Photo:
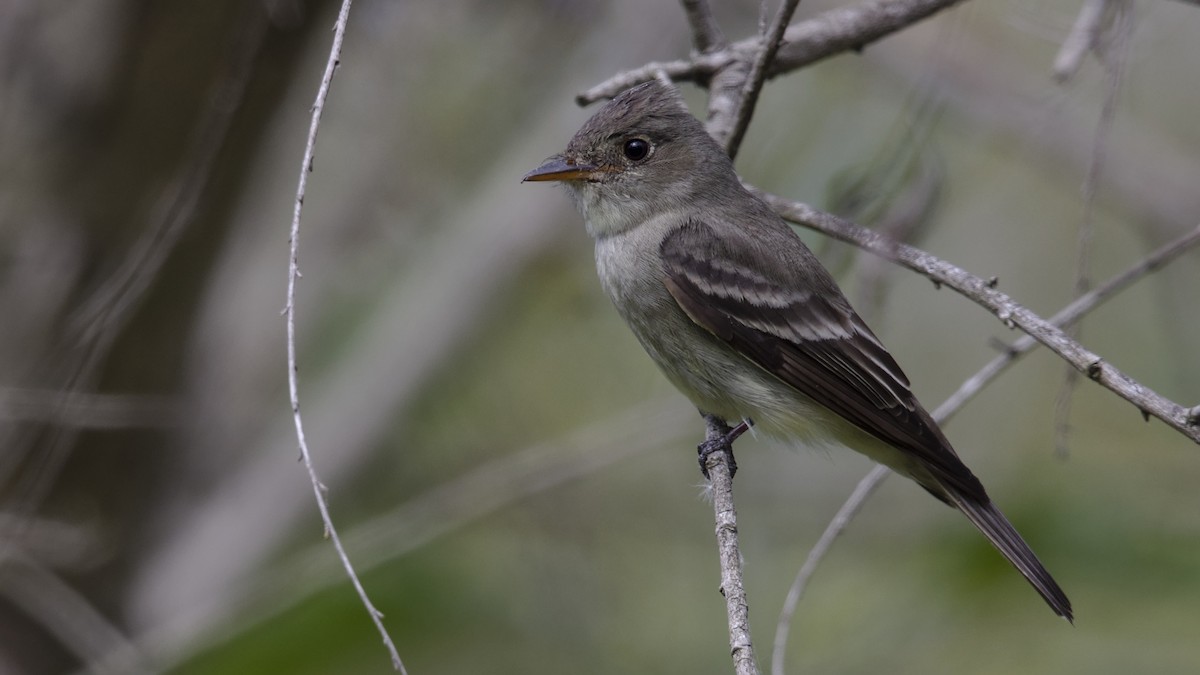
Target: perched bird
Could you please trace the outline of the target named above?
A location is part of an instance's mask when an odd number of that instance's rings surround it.
[[[686,108],[676,89],[652,81],[624,91],[599,110],[572,138],[566,149],[523,177],[523,181],[556,181],[568,187],[594,241],[596,263],[601,284],[634,334],[668,379],[705,414],[729,422],[746,422],[776,438],[794,442],[840,444],[860,452],[916,482],[935,497],[962,512],[1021,573],[1059,616],[1072,620],[1072,604],[956,453],[939,427],[914,396],[905,373],[848,302],[830,275],[795,233],[769,206],[742,186],[727,155]]]

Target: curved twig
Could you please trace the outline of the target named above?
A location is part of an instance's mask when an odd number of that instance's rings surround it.
[[[308,175],[312,170],[316,139],[332,79],[340,62],[340,55],[352,0],[343,0],[334,29],[334,36],[326,66],[312,109],[312,115],[299,177],[289,239],[290,253],[286,302],[284,313],[286,318],[288,383],[295,430],[302,460],[308,473],[327,536],[331,539],[340,560],[352,584],[380,634],[390,656],[394,669],[406,675],[406,671],[395,646],[382,621],[382,613],[374,607],[360,581],[338,535],[329,512],[325,488],[318,475],[306,442],[299,402],[295,331],[295,286],[300,274],[298,264],[299,232]]]

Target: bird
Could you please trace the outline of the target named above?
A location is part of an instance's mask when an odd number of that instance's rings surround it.
[[[889,351],[855,311],[830,274],[792,228],[762,200],[743,186],[728,155],[690,112],[676,88],[655,80],[622,91],[585,122],[563,150],[523,176],[522,182],[557,182],[568,189],[595,244],[595,262],[602,287],[639,342],[664,375],[708,418],[739,425],[726,436],[729,443],[748,426],[788,443],[848,447],[908,478],[942,502],[960,511],[1029,582],[1056,614],[1074,622],[1070,600],[960,458],[941,429],[912,392],[910,381]]]

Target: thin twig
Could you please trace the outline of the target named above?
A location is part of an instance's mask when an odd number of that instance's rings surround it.
[[[1200,243],[1200,225],[1186,234],[1162,246],[1131,267],[1073,301],[1048,320],[1053,325],[1063,327],[1071,326],[1097,306],[1145,276],[1162,268]],[[1039,343],[1030,335],[1023,335],[977,373],[963,383],[955,393],[948,398],[934,414],[936,419],[941,415],[947,416],[959,408],[982,389],[984,385],[1001,372],[1019,356],[1029,351]]]
[[[753,115],[769,67],[778,51],[787,27],[800,0],[784,0],[773,20],[768,33],[761,37],[761,44],[742,88],[738,106],[734,114],[731,131],[724,144],[727,152],[731,159],[735,158]],[[710,124],[716,122],[710,119]]]
[[[812,576],[834,542],[846,528],[878,485],[891,471],[885,466],[877,465],[859,483],[817,541],[798,573],[787,595],[777,623],[772,653],[772,675],[783,675],[786,649],[792,618]],[[910,203],[888,215],[879,230],[895,241],[910,241],[922,224],[926,223],[939,193],[942,179],[941,171],[931,169],[931,163],[916,155],[924,145],[930,124],[923,124],[924,132],[906,128],[905,134],[913,148],[909,156],[900,161],[890,155],[879,161],[896,171],[908,173],[912,164],[918,164],[922,175],[919,184],[908,190]],[[856,303],[859,313],[869,320],[877,320],[889,287],[885,282],[885,262],[877,256],[858,260],[857,279],[861,302]],[[923,112],[930,109],[922,105]]]
[[[1090,286],[1090,270],[1095,228],[1094,214],[1099,182],[1104,168],[1108,144],[1115,118],[1117,102],[1129,43],[1131,22],[1128,17],[1128,4],[1122,0],[1106,0],[1111,11],[1110,30],[1111,40],[1102,46],[1098,30],[1091,37],[1091,45],[1102,60],[1107,78],[1104,99],[1092,146],[1092,151],[1082,188],[1083,212],[1077,236],[1077,255],[1073,296],[1085,294]],[[1055,453],[1061,457],[1067,456],[1070,431],[1070,414],[1074,391],[1079,379],[1079,371],[1067,365],[1055,405]],[[1065,331],[1074,340],[1081,340],[1081,328],[1078,324]]]
[[[359,572],[366,572],[402,557],[511,504],[593,474],[640,453],[677,443],[695,417],[695,409],[676,395],[638,402],[626,409],[559,437],[492,459],[404,501],[391,510],[354,525],[343,537],[343,545],[353,553]],[[323,543],[315,544],[229,582],[232,592],[220,595],[210,594],[177,609],[169,619],[158,622],[134,639],[134,646],[162,671],[169,671],[207,651],[248,632],[335,585],[341,575]],[[101,661],[105,667],[122,673],[119,653]],[[74,675],[92,675],[78,670]]]
[[[727,453],[715,452],[708,456],[706,467],[708,472],[716,524],[715,531],[718,544],[721,573],[721,593],[725,597],[730,638],[731,655],[737,675],[757,675],[758,671],[752,644],[748,615],[749,611],[743,580],[741,555],[738,543],[737,517],[733,497],[733,486]],[[726,437],[731,429],[712,417],[706,416],[706,442],[712,442]]]
[[[473,179],[471,195],[438,217],[442,224],[421,241],[421,252],[394,282],[396,289],[380,298],[339,359],[326,368],[305,374],[304,421],[306,429],[338,428],[336,452],[324,452],[320,460],[321,479],[336,491],[377,447],[382,428],[394,429],[398,413],[409,408],[446,361],[458,354],[476,327],[490,316],[486,310],[532,260],[555,244],[561,215],[532,200],[512,200],[511,175],[527,169],[521,151],[554,143],[573,130],[558,109],[548,105],[502,148],[493,153],[494,162]],[[202,601],[215,612],[238,600],[236,582],[269,567],[297,522],[304,527],[312,516],[312,496],[296,487],[297,474],[279,470],[278,457],[296,451],[294,423],[289,414],[263,427],[254,444],[262,450],[222,475],[179,526],[152,551],[129,595],[131,611],[142,622],[180,615],[180,607],[195,607]],[[360,576],[365,577],[363,555],[357,552],[343,523],[339,532]],[[571,85],[567,77],[551,86],[558,97],[569,97]],[[238,548],[213,557],[214,548],[227,541],[240,541]],[[469,224],[492,217],[498,226],[482,230]],[[317,540],[313,543],[336,563],[330,543]],[[223,303],[220,311],[231,317],[239,314],[235,303]],[[248,508],[228,509],[230,503],[245,504]],[[313,283],[308,273],[299,283]]]
[[[777,625],[772,656],[772,675],[782,675],[790,626],[799,602],[812,576],[834,542],[891,470],[878,464],[862,479],[834,517],[808,555],[789,591]],[[1200,243],[1200,225],[1190,232],[1162,246],[1129,268],[1069,304],[1049,319],[1050,323],[1062,327],[1069,326],[1106,301],[1149,274],[1163,268]],[[990,382],[997,377],[1021,356],[1040,344],[1032,337],[1026,334],[969,378],[932,413],[938,423],[944,423]]]
[[[992,312],[1008,327],[1021,329],[1049,348],[1053,352],[1102,386],[1135,405],[1142,414],[1155,417],[1193,441],[1200,444],[1200,427],[1189,423],[1186,408],[1134,380],[1093,352],[1071,339],[1061,330],[1004,294],[994,289],[993,284],[929,253],[908,245],[889,241],[876,233],[844,219],[815,209],[809,205],[752,189],[785,219],[893,260],[907,268],[925,275],[938,285],[945,285]]]
[[[709,0],[681,0],[691,29],[694,49],[699,53],[706,53],[720,50],[725,48],[727,44],[726,39],[712,12]]]
[[[1112,0],[1084,0],[1075,22],[1065,38],[1053,64],[1053,78],[1059,82],[1066,82],[1078,72],[1088,51],[1092,49],[1100,30],[1101,24],[1107,6]]]
[[[870,44],[916,23],[964,0],[873,0],[853,7],[838,7],[792,25],[786,30],[781,47],[767,70],[766,77],[771,78],[800,68],[827,57],[847,51],[858,51]],[[762,40],[756,36],[730,44],[727,49],[673,61],[648,63],[638,68],[617,74],[577,95],[576,102],[583,105],[610,98],[631,86],[654,79],[661,70],[674,81],[703,81],[735,62],[750,62],[759,49]]]
[[[333,42],[318,92],[312,108],[312,115],[299,177],[290,234],[290,257],[285,312],[287,332],[288,385],[296,434],[303,462],[308,473],[327,536],[331,539],[345,571],[381,636],[391,658],[393,668],[406,675],[406,671],[395,646],[382,621],[382,613],[375,608],[366,593],[343,547],[330,515],[324,486],[319,478],[306,442],[299,402],[295,331],[295,284],[300,275],[298,264],[299,232],[308,175],[312,171],[316,139],[324,107],[333,77],[340,62],[340,55],[352,0],[343,0],[335,26]]]
[[[772,654],[772,675],[783,675],[786,649],[792,618],[812,576],[834,542],[845,529],[880,483],[892,472],[885,465],[876,465],[858,484],[850,496],[838,511],[808,555],[790,588],[777,623]]]

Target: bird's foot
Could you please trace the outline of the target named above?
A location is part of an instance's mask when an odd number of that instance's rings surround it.
[[[710,415],[704,415],[708,428],[706,440],[698,445],[698,458],[701,471],[706,480],[710,478],[707,463],[709,457],[716,453],[722,453],[726,455],[731,478],[736,474],[737,465],[733,452],[733,442],[750,428],[752,422],[748,419],[731,428],[722,420]]]

